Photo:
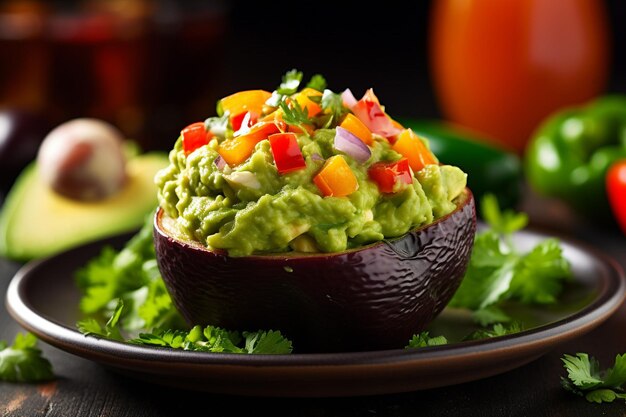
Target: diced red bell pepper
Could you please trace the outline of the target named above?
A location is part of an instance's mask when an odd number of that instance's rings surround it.
[[[403,158],[394,162],[379,162],[372,165],[368,170],[368,175],[370,179],[377,183],[379,190],[383,193],[392,193],[400,191],[413,182],[413,177],[409,163],[408,158]]]
[[[401,132],[401,128],[386,114],[378,99],[372,89],[368,89],[364,95],[351,109],[361,122],[372,132],[388,138],[395,136]]]
[[[293,133],[288,132],[286,133],[279,133],[273,134],[268,137],[276,166],[279,173],[282,174],[305,168],[306,164],[303,156],[297,141],[297,136]]]
[[[197,149],[209,143],[210,139],[214,136],[210,131],[207,131],[203,122],[196,122],[186,127],[181,131],[182,139],[183,150],[186,156]]]
[[[606,181],[606,185],[607,195],[615,218],[625,235],[626,233],[626,160],[620,160],[613,163],[607,172]]]
[[[231,117],[231,125],[234,132],[239,132],[242,128],[247,130],[251,127],[257,122],[258,118],[258,114],[254,112],[250,111],[245,111]]]

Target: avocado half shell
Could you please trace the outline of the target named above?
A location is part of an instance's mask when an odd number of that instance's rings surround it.
[[[423,330],[444,308],[458,287],[467,268],[476,230],[475,204],[471,191],[467,189],[456,199],[457,207],[453,212],[426,226],[415,229],[400,237],[337,253],[290,253],[229,257],[224,250],[210,250],[198,242],[182,239],[172,231],[173,221],[160,208],[155,215],[154,233],[157,262],[165,283],[175,305],[189,324],[213,325],[239,331],[278,330],[293,342],[294,352],[323,352],[358,351],[404,348],[413,334]]]

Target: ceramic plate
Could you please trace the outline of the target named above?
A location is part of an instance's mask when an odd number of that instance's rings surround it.
[[[475,328],[466,312],[447,309],[429,326],[432,335],[445,334],[451,342],[447,345],[413,350],[402,349],[346,353],[272,355],[247,355],[189,352],[127,344],[84,336],[76,330],[75,323],[80,317],[78,309],[80,294],[74,284],[74,271],[100,252],[103,245],[110,244],[119,247],[128,239],[126,235],[86,245],[47,259],[25,265],[14,277],[7,292],[6,302],[10,314],[25,328],[46,342],[70,353],[95,361],[116,371],[139,379],[165,385],[217,393],[260,396],[347,396],[396,393],[443,386],[485,378],[523,365],[541,356],[559,344],[582,335],[606,320],[621,305],[626,287],[623,273],[617,264],[600,253],[579,243],[563,239],[562,246],[573,267],[574,279],[565,289],[558,306],[532,308],[512,304],[506,307],[508,312],[524,323],[525,330],[516,334],[477,341],[461,341]],[[547,236],[538,232],[526,231],[515,234],[515,242],[520,250],[526,250]]]

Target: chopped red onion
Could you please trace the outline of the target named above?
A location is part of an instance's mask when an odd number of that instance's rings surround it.
[[[219,156],[214,160],[215,167],[216,166],[219,171],[223,171],[226,165],[226,161],[223,159],[221,155],[217,155]]]
[[[315,161],[318,161],[323,162],[324,160],[324,159],[321,155],[317,153],[313,153],[311,156],[311,159]]]
[[[350,109],[355,105],[356,105],[357,101],[353,94],[349,88],[347,88],[342,92],[341,96],[344,106],[345,106]]]
[[[339,126],[336,129],[336,134],[334,140],[334,148],[347,154],[360,163],[364,163],[370,158],[371,154],[369,147],[356,136],[346,129]]]

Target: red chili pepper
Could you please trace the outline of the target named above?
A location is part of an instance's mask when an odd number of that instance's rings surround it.
[[[186,156],[198,148],[207,144],[214,135],[209,131],[207,131],[203,122],[196,122],[184,128],[181,132],[183,149]]]
[[[306,167],[305,161],[298,144],[296,135],[293,133],[287,132],[273,134],[268,137],[275,163],[279,173],[283,174],[304,168]]]
[[[408,159],[407,158],[403,158],[395,162],[379,162],[372,165],[368,170],[368,177],[377,183],[379,190],[383,193],[392,193],[404,188],[405,185],[412,184],[413,178]]]
[[[608,198],[614,215],[624,234],[626,234],[626,160],[619,160],[611,165],[611,166],[607,172],[606,181],[606,186]]]

